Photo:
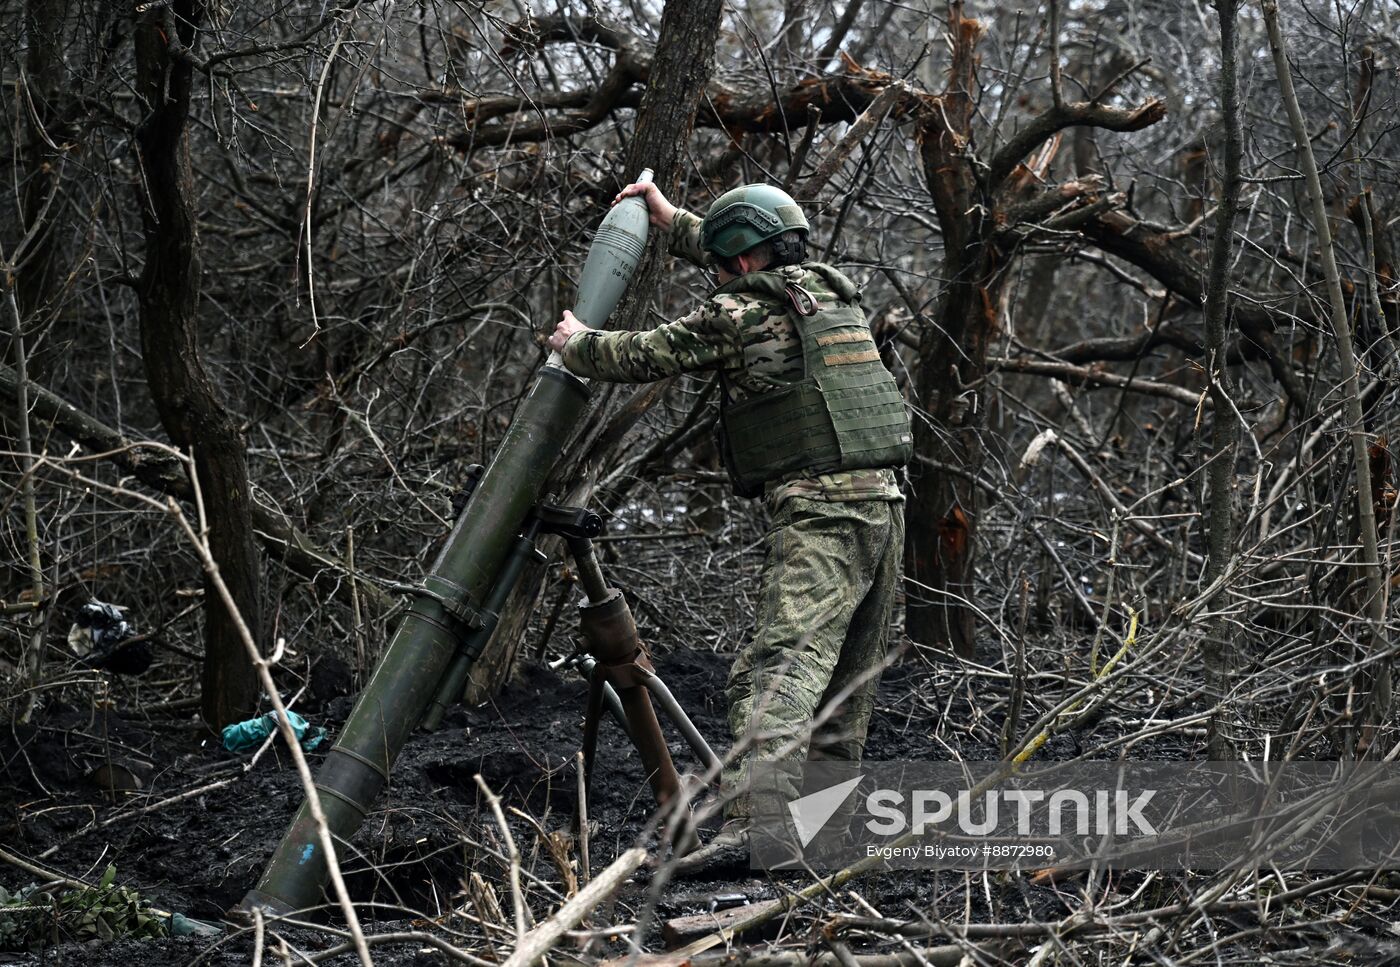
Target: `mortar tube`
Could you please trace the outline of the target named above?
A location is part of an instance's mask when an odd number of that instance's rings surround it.
[[[462,698],[473,664],[485,648],[499,623],[500,613],[519,582],[527,564],[533,559],[539,563],[547,560],[546,556],[536,549],[532,537],[523,534],[518,537],[482,610],[483,625],[464,639],[455,655],[439,689],[423,718],[422,727],[432,732],[439,728],[447,711]]]
[[[582,417],[589,394],[587,385],[561,368],[546,366],[519,408],[494,457],[394,635],[384,655],[316,776],[316,787],[332,838],[346,842],[360,827],[388,779],[392,765],[421,719],[455,652],[460,638],[478,629],[483,618],[478,610],[495,582],[530,511],[539,500],[557,458]],[[279,916],[320,904],[327,871],[316,822],[303,802],[257,885],[238,904],[242,910],[261,908]]]

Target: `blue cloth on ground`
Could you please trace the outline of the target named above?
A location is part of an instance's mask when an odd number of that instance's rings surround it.
[[[272,711],[261,716],[226,726],[221,732],[224,749],[236,753],[248,752],[257,748],[277,729],[276,712]],[[312,729],[308,722],[296,712],[288,711],[288,720],[301,746],[308,751],[314,750],[325,739],[326,731],[322,726]]]

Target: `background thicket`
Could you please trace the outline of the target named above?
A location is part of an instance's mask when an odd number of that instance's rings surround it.
[[[937,651],[993,659],[1026,635],[1061,642],[1067,669],[1113,642],[1130,607],[1143,613],[1145,640],[1172,641],[1172,678],[1188,696],[1202,682],[1259,738],[1320,701],[1340,716],[1388,662],[1389,632],[1367,611],[1359,502],[1373,502],[1389,575],[1396,300],[1395,8],[1287,6],[1283,20],[1353,330],[1365,427],[1351,428],[1302,165],[1258,8],[1230,9],[1237,49],[1223,47],[1216,11],[1198,3],[937,6],[799,1],[731,5],[715,49],[716,68],[681,151],[680,203],[699,210],[732,185],[761,178],[789,185],[813,212],[818,255],[863,284],[888,362],[909,391],[920,451],[910,470],[907,632],[931,661]],[[4,18],[7,433],[5,651],[10,684],[29,704],[62,687],[72,604],[92,598],[123,604],[160,643],[196,656],[207,649],[205,716],[217,724],[249,710],[257,699],[219,606],[191,607],[202,588],[194,557],[163,518],[74,475],[189,497],[188,474],[147,440],[193,453],[216,558],[260,641],[347,656],[359,674],[374,660],[389,583],[412,581],[449,518],[465,466],[488,459],[540,357],[539,335],[570,304],[572,278],[596,220],[619,183],[651,62],[660,9],[638,2],[605,10],[487,3],[281,7],[12,3]],[[752,511],[725,496],[707,431],[715,393],[705,377],[666,386],[593,477],[619,536],[665,541],[677,566],[645,577],[660,613],[693,599],[688,575],[732,566]],[[707,280],[683,265],[642,294],[632,327],[675,316],[706,292]],[[733,646],[743,623],[742,595],[678,632],[692,645]],[[1358,499],[1348,429],[1365,429],[1373,492]],[[1224,112],[1222,64],[1234,75],[1237,116]]]
[[[1005,756],[1110,721],[1113,740],[1056,754],[1151,754],[1168,734],[1173,755],[1336,758],[1390,755],[1396,527],[1392,423],[1397,405],[1400,9],[1390,2],[1051,0],[1043,3],[748,0],[726,4],[705,85],[706,31],[658,51],[661,1],[228,4],[165,0],[126,5],[0,0],[4,191],[0,196],[0,422],[4,431],[0,529],[0,693],[14,722],[103,702],[194,713],[214,727],[256,712],[261,698],[236,623],[245,620],[265,653],[286,642],[277,673],[290,694],[320,669],[348,690],[374,667],[402,587],[416,581],[448,526],[469,465],[488,461],[543,356],[541,339],[568,306],[592,229],[641,159],[666,155],[676,202],[701,212],[723,190],[756,179],[787,185],[812,216],[814,253],[857,279],[882,352],[912,406],[917,452],[904,480],[909,500],[901,661],[927,673],[911,702],[940,743],[953,696],[968,702],[957,728]],[[717,392],[709,376],[687,376],[644,391],[610,390],[561,466],[555,490],[605,514],[605,564],[629,592],[659,652],[735,650],[747,626],[764,510],[729,497],[711,439]],[[472,686],[474,700],[570,644],[555,620],[574,589],[556,547],[553,561],[528,577]],[[142,677],[91,668],[66,641],[79,607],[92,599],[121,605],[155,658]],[[712,283],[661,252],[614,323],[638,329],[688,311]],[[215,596],[186,535],[145,495],[172,499],[199,521],[238,614]],[[636,130],[649,84],[659,118],[683,118],[698,95],[694,130],[668,144],[664,124]]]

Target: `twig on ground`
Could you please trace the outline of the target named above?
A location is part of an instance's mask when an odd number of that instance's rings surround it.
[[[496,819],[497,824],[507,849],[509,871],[517,945],[523,944],[527,929],[527,915],[521,880],[520,855],[514,838],[505,817],[500,800],[487,784],[479,773],[474,777],[477,785],[485,797]]]
[[[515,951],[505,963],[505,967],[531,967],[559,941],[567,931],[575,926],[629,877],[646,859],[646,851],[640,847],[632,847],[602,871],[552,916],[519,942]]]

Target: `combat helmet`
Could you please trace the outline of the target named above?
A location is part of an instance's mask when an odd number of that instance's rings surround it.
[[[788,193],[770,185],[759,183],[738,187],[723,194],[712,203],[702,223],[701,236],[702,248],[722,258],[729,258],[790,230],[800,231],[805,236],[809,231],[809,225],[799,205]]]

